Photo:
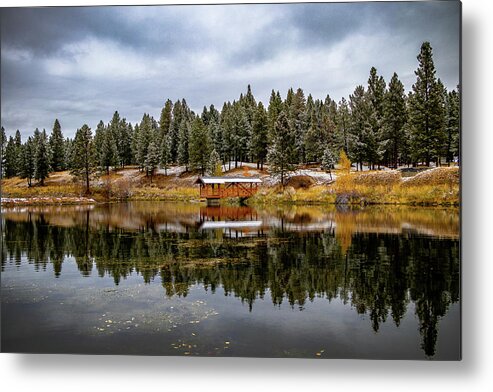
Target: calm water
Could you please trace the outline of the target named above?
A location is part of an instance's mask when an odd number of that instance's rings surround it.
[[[4,209],[2,214],[1,289],[1,334],[2,352],[19,352],[286,357],[333,358],[439,359],[460,359],[460,300],[459,214],[457,209],[376,207],[354,210],[339,210],[334,207],[292,207],[280,209],[254,209],[247,207],[204,207],[199,205],[150,202],[84,207],[55,207]]]

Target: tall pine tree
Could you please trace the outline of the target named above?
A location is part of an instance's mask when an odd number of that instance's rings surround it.
[[[151,141],[149,144],[147,153],[145,161],[145,166],[146,172],[150,177],[150,182],[152,183],[153,176],[155,171],[158,167],[160,159],[160,155],[158,147],[154,141]]]
[[[51,152],[51,166],[53,171],[60,171],[65,170],[65,163],[64,140],[63,135],[61,130],[61,126],[58,120],[56,118],[53,128],[49,141]]]
[[[391,165],[395,168],[397,167],[405,149],[406,141],[405,125],[407,121],[406,100],[404,87],[395,72],[389,82],[388,91],[385,96],[384,107],[384,113],[382,127],[382,136],[381,143],[384,150],[384,155],[387,161],[386,163]]]
[[[34,178],[39,181],[40,185],[44,185],[44,180],[48,177],[50,170],[50,151],[48,139],[45,130],[43,130],[36,144],[34,165],[35,167]]]
[[[287,173],[295,169],[295,163],[293,160],[295,148],[295,138],[289,123],[288,118],[284,111],[282,111],[277,120],[273,132],[272,139],[272,143],[268,150],[267,160],[270,166],[270,170],[271,174],[280,178],[281,187],[284,187],[284,181]]]
[[[81,128],[77,130],[74,141],[73,152],[73,167],[72,174],[81,179],[85,184],[85,190],[86,194],[90,194],[90,177],[93,172],[96,165],[96,157],[94,143],[91,130],[85,123]]]
[[[35,172],[35,147],[33,139],[29,137],[22,147],[21,154],[22,162],[20,174],[21,178],[27,179],[28,186],[31,187],[32,183],[32,179],[34,178]]]
[[[429,42],[424,42],[421,47],[420,53],[417,57],[419,64],[418,69],[414,72],[417,78],[416,82],[412,87],[412,91],[409,97],[409,123],[412,137],[411,144],[413,156],[415,162],[424,162],[428,167],[431,161],[438,158],[440,151],[440,142],[443,138],[444,124],[443,90],[437,80],[435,68],[433,60],[432,48]]]
[[[258,106],[254,113],[252,127],[251,150],[251,154],[257,164],[257,168],[263,169],[264,162],[266,158],[267,154],[268,140],[268,120],[266,111],[262,103],[259,102]]]
[[[200,117],[196,117],[192,123],[190,130],[189,141],[189,162],[191,170],[199,170],[203,176],[204,175],[210,156],[210,143],[206,126],[205,126]]]

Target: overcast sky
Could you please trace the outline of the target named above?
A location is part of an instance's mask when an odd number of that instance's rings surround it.
[[[249,5],[56,8],[1,9],[1,121],[9,136],[19,129],[24,139],[37,127],[51,131],[55,118],[59,119],[65,136],[72,136],[85,122],[94,129],[100,119],[107,123],[115,110],[132,123],[139,121],[145,111],[157,118],[166,99],[185,98],[194,111],[200,112],[203,106],[213,104],[220,110],[224,101],[237,99],[250,83],[256,99],[267,103],[271,89],[280,90],[283,98],[289,87],[299,87],[316,98],[323,98],[328,94],[337,101],[350,95],[358,84],[366,85],[371,66],[375,66],[387,82],[395,71],[409,91],[415,80],[416,58],[422,41],[431,41],[437,73],[448,89],[454,89],[459,82],[460,5],[455,0],[417,3],[352,3]]]

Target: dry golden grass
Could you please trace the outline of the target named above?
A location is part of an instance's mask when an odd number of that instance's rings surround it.
[[[283,189],[279,186],[262,188],[249,202],[253,204],[276,205],[281,203],[298,204],[329,204],[340,202],[340,197],[346,195],[345,202],[353,204],[400,204],[423,205],[459,205],[459,167],[445,167],[425,171],[411,178],[402,179],[398,171],[389,171],[358,173],[350,173],[340,170],[336,181],[329,185],[311,185],[302,178],[294,177],[293,183]],[[192,172],[181,178],[174,176],[155,175],[152,180],[134,169],[125,169],[95,178],[92,183],[90,197],[98,201],[115,200],[128,200],[200,201],[199,190],[193,183],[197,177]],[[56,198],[84,196],[84,185],[73,181],[73,177],[67,172],[51,173],[45,181],[45,185],[28,187],[26,180],[17,178],[2,179],[2,196],[13,198],[34,198],[39,197]]]
[[[294,188],[295,189],[301,189],[299,188],[307,189],[314,185],[316,182],[312,177],[305,175],[300,175],[296,176],[293,176],[288,179],[285,186],[289,186]]]
[[[446,185],[458,185],[460,181],[459,167],[439,167],[433,169],[427,170],[417,174],[415,176],[407,178],[403,183],[403,186],[409,187],[413,186]]]
[[[351,175],[353,183],[359,185],[368,185],[372,186],[377,185],[385,185],[383,186],[396,185],[401,181],[402,177],[400,172],[395,170],[390,171],[375,171],[355,173]]]
[[[155,186],[137,187],[132,189],[129,198],[131,200],[149,200],[178,201],[182,201],[199,200],[199,192],[198,188],[194,187],[193,188],[187,187],[161,188],[160,189],[157,185]]]

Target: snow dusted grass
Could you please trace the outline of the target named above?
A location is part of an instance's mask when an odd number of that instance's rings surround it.
[[[402,178],[400,171],[380,171],[354,172],[347,174],[336,172],[332,173],[332,181],[330,174],[317,169],[304,168],[291,173],[287,182],[288,186],[281,187],[278,180],[269,176],[265,166],[263,171],[257,170],[255,164],[245,164],[224,175],[260,177],[263,183],[258,193],[248,201],[253,204],[274,205],[283,203],[296,204],[331,204],[335,203],[435,205],[459,205],[459,167],[429,169],[410,178]],[[90,197],[93,201],[135,200],[200,201],[198,187],[193,184],[199,174],[186,172],[184,167],[177,166],[168,169],[166,176],[163,169],[158,170],[152,180],[135,167],[120,169],[107,175],[100,175],[92,180]],[[2,205],[7,199],[18,199],[17,203],[28,204],[83,204],[84,187],[73,181],[73,177],[67,172],[51,173],[44,186],[35,185],[28,188],[26,180],[15,178],[2,180]],[[305,186],[296,186],[299,182],[308,177],[309,181],[304,181]]]

